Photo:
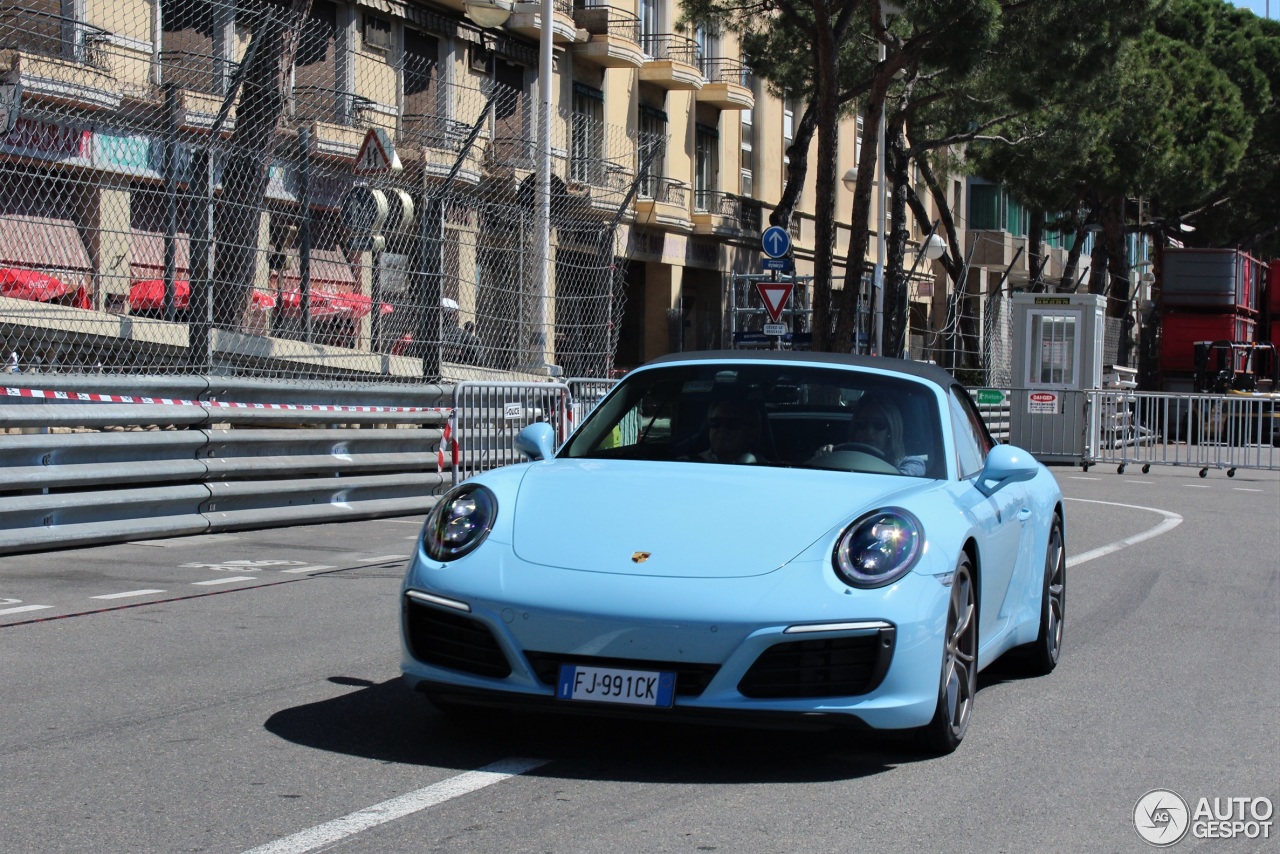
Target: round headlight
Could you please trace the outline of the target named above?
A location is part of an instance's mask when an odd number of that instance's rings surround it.
[[[864,588],[880,587],[900,579],[914,566],[923,551],[924,535],[920,523],[913,515],[902,509],[891,508],[879,510],[862,516],[847,528],[837,541],[833,556],[833,564],[838,576],[849,585]]]
[[[490,490],[480,484],[463,484],[443,496],[428,516],[424,527],[423,544],[428,556],[437,561],[450,561],[463,556],[476,548],[486,538],[496,518],[497,506],[496,498]]]

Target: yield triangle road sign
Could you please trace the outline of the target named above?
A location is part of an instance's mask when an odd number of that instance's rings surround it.
[[[769,316],[772,322],[778,322],[784,307],[791,296],[794,285],[790,283],[760,281],[755,284]]]

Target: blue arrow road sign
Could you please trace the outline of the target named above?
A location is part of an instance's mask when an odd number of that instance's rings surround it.
[[[787,254],[791,248],[791,238],[786,229],[778,226],[771,226],[764,231],[761,237],[762,248],[766,255],[772,258],[779,258]]]

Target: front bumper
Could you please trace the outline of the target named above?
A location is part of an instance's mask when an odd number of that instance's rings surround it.
[[[438,698],[477,705],[534,707],[554,711],[634,717],[747,722],[756,725],[811,728],[847,725],[894,729],[922,726],[931,719],[937,703],[947,600],[946,577],[915,573],[884,589],[855,591],[839,582],[828,568],[817,563],[792,565],[765,576],[729,579],[652,578],[585,573],[524,565],[486,574],[415,564],[408,573],[402,598],[402,670],[409,685]],[[556,700],[555,677],[561,663],[677,672],[677,693],[671,710]]]

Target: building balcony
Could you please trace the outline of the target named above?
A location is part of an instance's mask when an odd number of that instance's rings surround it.
[[[759,235],[762,231],[763,211],[761,202],[750,197],[740,196],[738,200],[738,231],[745,236]]]
[[[705,103],[723,110],[751,110],[755,104],[752,88],[752,75],[744,64],[737,60],[725,58],[704,58],[701,64],[702,72],[706,82],[697,92],[696,99],[698,103]]]
[[[295,86],[289,109],[290,117],[296,125],[310,125],[312,150],[316,156],[352,160],[357,156],[369,128],[376,126],[391,129],[395,128],[396,114],[394,109],[350,92],[318,86]]]
[[[696,91],[703,87],[705,80],[700,69],[698,44],[692,39],[674,34],[642,34],[640,43],[645,55],[645,61],[640,70],[640,81],[652,83],[667,90]]]
[[[659,176],[649,176],[641,181],[635,206],[637,225],[650,226],[669,231],[688,233],[694,231],[689,211],[689,185],[673,179]]]
[[[610,6],[591,6],[574,9],[574,20],[578,28],[588,34],[588,39],[573,46],[572,51],[576,60],[607,68],[641,68],[646,59],[640,45],[640,25],[638,17],[632,13]]]
[[[71,18],[52,14],[40,8],[19,3],[6,6],[0,13],[0,67],[9,81],[22,83],[23,97],[54,102],[70,107],[89,109],[118,109],[122,99],[122,89],[113,74],[111,53],[112,33]]]
[[[506,24],[506,29],[532,39],[540,39],[542,23],[542,3],[538,0],[531,2],[517,2],[511,15]],[[572,43],[577,41],[578,28],[574,20],[572,0],[553,0],[552,38],[555,43]]]
[[[694,234],[725,237],[735,237],[740,235],[741,202],[738,197],[721,191],[707,190],[695,190],[694,195],[694,205],[692,221]]]
[[[567,213],[577,218],[610,221],[618,214],[634,179],[634,175],[625,167],[612,161],[599,158],[576,157],[569,162],[569,180],[566,185],[568,197],[574,204],[573,210]],[[627,219],[627,212],[623,212],[621,220]]]
[[[161,80],[166,84],[172,84],[181,89],[202,94],[222,96],[227,92],[229,84],[239,64],[222,57],[180,50],[166,49],[160,52],[161,70]]]
[[[472,127],[463,122],[429,114],[404,114],[401,118],[398,152],[406,166],[420,163],[425,178],[446,179],[461,156],[462,160],[454,180],[474,186],[480,182],[482,145],[479,137],[471,146],[465,147]]]

